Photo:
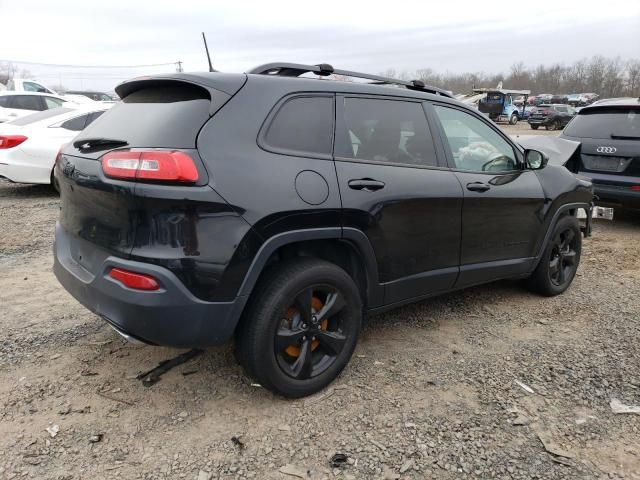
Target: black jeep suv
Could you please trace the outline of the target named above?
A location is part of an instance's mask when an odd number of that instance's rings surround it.
[[[617,99],[602,100],[593,105],[582,108],[579,113],[562,133],[561,137],[581,143],[579,170],[581,174],[592,179],[595,191],[601,202],[631,208],[640,209],[640,98],[621,98]]]
[[[330,65],[269,64],[245,74],[204,73],[135,79],[117,86],[122,102],[103,115],[60,153],[55,172],[61,188],[61,216],[56,228],[54,272],[61,283],[80,302],[106,320],[122,335],[151,344],[198,348],[225,342],[235,335],[237,359],[261,385],[293,398],[317,391],[333,380],[347,363],[355,347],[363,316],[449,291],[505,278],[528,278],[530,287],[547,296],[564,292],[575,275],[581,253],[581,230],[575,215],[578,208],[591,209],[592,185],[552,162],[538,150],[523,150],[480,113],[451,98],[446,92],[421,84],[333,69]],[[324,77],[332,73],[373,80],[372,84],[295,77],[312,73]]]

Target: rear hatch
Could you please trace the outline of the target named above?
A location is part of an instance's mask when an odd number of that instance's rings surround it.
[[[152,178],[116,178],[104,174],[102,159],[120,156],[126,168],[127,158],[134,158],[142,152],[149,154],[184,154],[192,159],[197,172],[193,185],[206,185],[208,181],[207,173],[196,151],[196,139],[200,130],[213,114],[225,104],[242,86],[246,80],[245,75],[200,74],[199,75],[177,74],[175,78],[152,78],[138,79],[121,84],[116,90],[122,100],[93,123],[64,148],[57,160],[56,175],[61,191],[61,206],[60,225],[72,237],[83,239],[72,252],[75,260],[89,269],[93,266],[85,264],[91,255],[87,250],[87,245],[99,246],[103,252],[127,258],[132,252],[141,215],[137,190],[144,189],[145,184],[158,182]]]
[[[631,183],[635,185],[640,184],[640,108],[616,106],[612,107],[587,108],[580,111],[564,130],[563,136],[572,139],[578,139],[581,143],[581,163],[580,170],[593,179],[594,183],[604,183],[623,186]]]
[[[543,106],[539,106],[534,109],[531,113],[530,118],[536,120],[545,120],[546,118],[554,113],[554,110],[550,107]]]

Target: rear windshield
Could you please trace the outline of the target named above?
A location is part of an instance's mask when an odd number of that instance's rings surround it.
[[[181,148],[194,148],[197,134],[209,117],[211,98],[208,91],[200,87],[184,82],[167,81],[161,84],[155,83],[132,92],[107,112],[97,121],[88,127],[78,136],[76,140],[103,138],[126,141],[130,147]]]
[[[7,123],[12,125],[23,126],[27,125],[54,117],[73,111],[73,109],[64,107],[59,107],[39,112],[22,117]]]
[[[568,125],[565,129],[564,133],[569,136],[591,138],[609,139],[614,138],[635,138],[640,139],[640,109],[618,109],[600,109],[589,111],[580,112]]]

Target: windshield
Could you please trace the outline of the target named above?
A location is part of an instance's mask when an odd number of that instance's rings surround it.
[[[589,111],[583,111],[572,120],[565,129],[566,136],[607,139],[614,138],[635,138],[640,139],[640,110],[631,108],[626,109],[622,108],[614,109],[600,109]]]
[[[12,125],[23,126],[44,120],[50,118],[54,117],[73,111],[73,109],[63,107],[59,107],[39,112],[22,117],[7,123]]]

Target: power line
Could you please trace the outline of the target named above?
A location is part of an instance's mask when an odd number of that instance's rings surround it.
[[[105,65],[72,65],[56,64],[42,63],[22,61],[12,60],[0,59],[0,62],[4,62],[18,64],[38,66],[56,67],[69,68],[102,68],[106,69],[111,68],[143,68],[163,66],[176,65],[176,63],[182,63],[180,62],[175,62],[154,64],[138,65],[123,66]]]

